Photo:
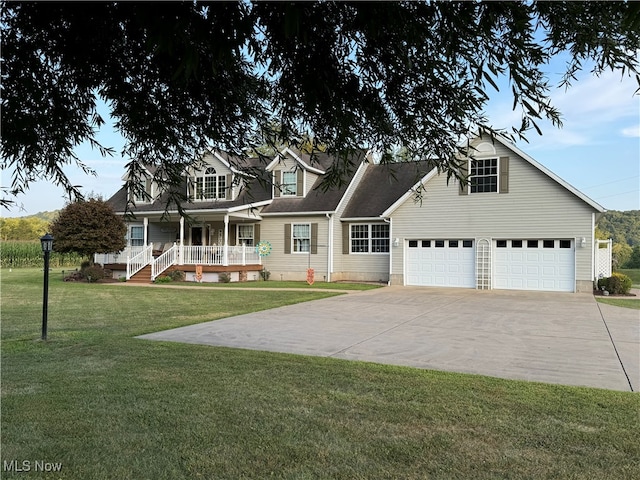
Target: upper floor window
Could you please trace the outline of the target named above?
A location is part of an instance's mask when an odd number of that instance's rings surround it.
[[[498,158],[492,158],[490,159],[481,159],[471,160],[470,165],[470,173],[469,177],[470,193],[498,192]]]
[[[282,184],[281,186],[282,190],[282,195],[290,195],[294,196],[297,195],[297,171],[291,171],[289,172],[282,172]]]
[[[139,182],[137,187],[133,193],[134,201],[136,203],[147,203],[153,200],[152,195],[152,179],[146,178]]]
[[[195,200],[226,199],[227,184],[225,175],[217,175],[215,168],[211,167],[207,167],[202,176],[195,177]]]
[[[351,226],[351,253],[389,253],[389,224],[355,224]]]

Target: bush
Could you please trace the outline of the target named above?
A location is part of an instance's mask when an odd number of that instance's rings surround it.
[[[218,282],[221,283],[229,283],[231,280],[231,278],[229,274],[223,272],[218,275]]]
[[[160,276],[155,279],[154,283],[162,284],[165,283],[169,283],[173,281],[171,277],[162,275],[164,276]]]
[[[105,278],[105,272],[103,268],[97,265],[93,265],[88,267],[81,270],[81,272],[84,276],[90,283],[94,283],[104,278]]]
[[[260,275],[263,281],[265,281],[269,280],[270,276],[270,271],[263,269],[260,273]]]
[[[598,280],[598,287],[600,288],[605,287],[603,288],[612,294],[624,295],[628,294],[631,288],[632,284],[631,278],[624,274],[616,272],[614,272],[611,277],[602,278]]]
[[[172,281],[181,282],[185,281],[186,276],[184,271],[174,270],[170,272],[167,275]]]

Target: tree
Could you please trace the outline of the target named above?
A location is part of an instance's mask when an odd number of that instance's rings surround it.
[[[120,251],[124,249],[126,245],[125,237],[127,229],[123,219],[116,215],[111,207],[104,200],[90,199],[86,201],[79,201],[69,204],[61,210],[59,216],[50,226],[50,232],[54,238],[54,251],[62,253],[75,252],[90,258],[95,253],[107,253]]]
[[[63,186],[72,198],[81,195],[62,170],[71,161],[90,171],[73,153],[73,147],[86,140],[106,155],[113,151],[96,140],[96,127],[104,122],[95,109],[97,96],[107,101],[126,142],[122,155],[129,158],[127,187],[134,188],[143,163],[154,163],[158,167],[154,180],[169,191],[169,203],[181,201],[179,190],[170,188],[178,183],[186,165],[198,159],[206,149],[217,148],[241,155],[264,144],[264,138],[291,144],[310,135],[337,159],[325,181],[336,184],[355,164],[350,154],[362,148],[376,148],[388,162],[395,145],[406,149],[409,158],[429,158],[447,176],[459,176],[459,139],[478,131],[524,137],[531,128],[541,134],[537,121],[545,118],[560,127],[560,113],[549,101],[550,86],[541,69],[554,55],[568,51],[570,58],[562,83],[568,86],[585,63],[594,62],[593,74],[614,69],[638,77],[636,50],[640,40],[640,4],[633,2],[303,2],[205,2],[197,1],[176,3],[94,2],[73,3],[35,2],[2,2],[2,110],[5,117],[1,144],[2,168],[15,168],[9,193],[23,192],[34,179],[43,177]],[[515,110],[521,113],[521,121],[508,132],[496,132],[483,115],[483,108],[501,76],[508,76]]]

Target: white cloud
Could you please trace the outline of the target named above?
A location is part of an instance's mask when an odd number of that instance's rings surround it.
[[[640,124],[637,124],[637,125],[629,127],[624,128],[621,130],[621,134],[626,137],[639,138],[640,138]]]

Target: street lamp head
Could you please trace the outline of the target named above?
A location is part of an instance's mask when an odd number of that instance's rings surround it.
[[[42,237],[40,238],[42,250],[44,252],[51,252],[52,250],[54,237],[47,233]]]

